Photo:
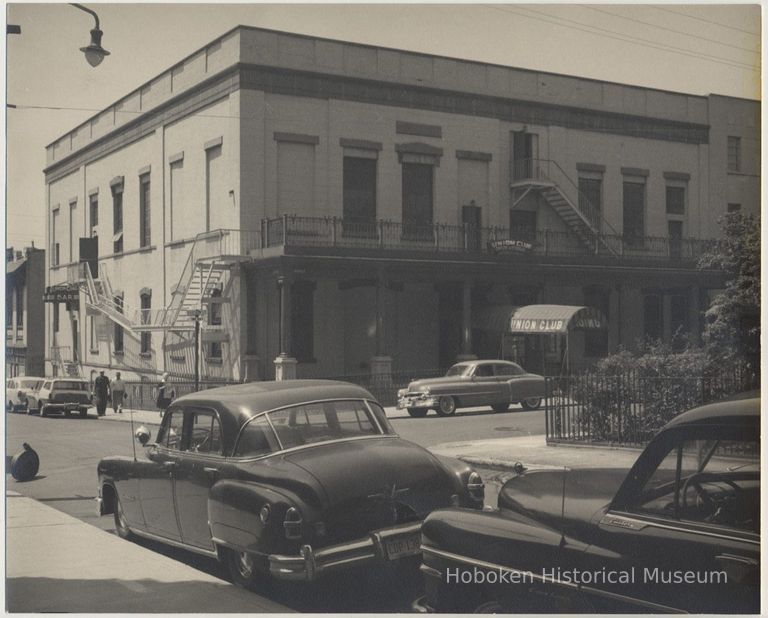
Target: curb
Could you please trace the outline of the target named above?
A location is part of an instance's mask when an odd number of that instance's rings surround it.
[[[518,460],[513,462],[509,460],[488,457],[468,456],[459,455],[455,458],[474,466],[508,472],[513,472],[520,474],[531,470],[548,469],[561,469],[568,466],[563,466],[536,464],[526,464]]]

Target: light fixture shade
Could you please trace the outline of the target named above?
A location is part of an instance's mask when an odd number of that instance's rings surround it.
[[[111,53],[101,46],[102,31],[98,29],[93,29],[90,31],[91,35],[91,40],[89,46],[80,48],[80,49],[84,54],[88,63],[94,67],[98,66],[106,56]]]

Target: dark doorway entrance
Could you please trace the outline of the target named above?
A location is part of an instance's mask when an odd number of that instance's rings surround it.
[[[533,165],[534,151],[533,134],[524,132],[513,132],[513,180],[525,180],[533,178]]]
[[[465,226],[466,232],[466,250],[479,250],[481,246],[480,227],[481,229],[481,208],[473,204],[462,206],[462,222]]]

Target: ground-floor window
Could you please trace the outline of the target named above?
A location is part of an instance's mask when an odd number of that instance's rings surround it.
[[[660,294],[653,293],[644,295],[644,335],[646,339],[657,341],[663,340],[663,312],[662,297]]]

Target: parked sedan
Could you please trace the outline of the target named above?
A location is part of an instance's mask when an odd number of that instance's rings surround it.
[[[63,378],[45,378],[39,388],[29,395],[29,409],[38,409],[40,416],[45,417],[52,413],[61,413],[69,416],[75,411],[82,417],[86,417],[88,408],[92,406],[92,396],[89,383],[86,379],[71,377]]]
[[[703,406],[677,416],[651,441],[629,472],[614,469],[544,470],[524,472],[502,486],[496,511],[477,513],[456,509],[433,512],[424,523],[422,547],[427,596],[420,609],[443,612],[475,611],[492,612],[629,612],[758,613],[760,606],[760,494],[759,399],[743,399]]]
[[[453,365],[443,377],[418,380],[411,382],[406,389],[398,391],[398,409],[406,409],[412,417],[424,417],[432,408],[441,416],[452,416],[458,408],[469,407],[489,406],[496,412],[507,411],[511,403],[521,403],[524,409],[533,410],[539,407],[545,392],[545,382],[542,376],[526,372],[521,366],[513,362],[498,360],[480,360],[469,362],[464,362]]]
[[[44,378],[32,376],[21,376],[14,378],[8,379],[6,385],[6,409],[11,412],[26,411],[29,413],[29,395],[42,384]]]
[[[340,382],[316,380],[297,380],[281,382],[260,382],[208,390],[179,397],[168,407],[154,443],[143,426],[136,433],[141,444],[134,458],[107,457],[98,464],[100,514],[114,514],[116,532],[125,538],[135,534],[219,558],[227,565],[235,584],[257,589],[266,575],[285,580],[313,580],[328,572],[370,564],[404,560],[419,554],[421,521],[431,510],[452,505],[482,509],[485,488],[479,475],[463,462],[439,458],[422,448],[397,437],[382,408],[364,388]]]

